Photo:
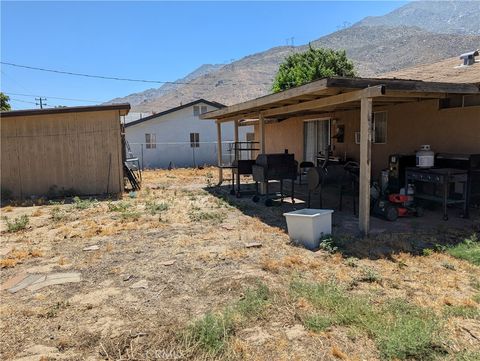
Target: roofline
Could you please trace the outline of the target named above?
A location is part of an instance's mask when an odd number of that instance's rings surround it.
[[[211,106],[218,108],[219,109],[227,107],[223,104],[216,102],[209,101],[202,98],[199,99],[191,102],[174,108],[171,108],[162,112],[157,113],[150,116],[139,119],[125,124],[125,127],[129,127],[132,126],[163,116],[180,110],[200,103],[204,103]]]
[[[205,113],[201,115],[201,119],[220,119],[241,114],[252,109],[270,105],[283,100],[324,91],[329,88],[344,88],[354,90],[365,88],[378,85],[385,85],[390,90],[410,91],[420,93],[430,92],[459,94],[474,94],[480,92],[479,84],[473,83],[458,83],[436,82],[430,82],[418,80],[391,78],[371,78],[349,77],[331,77],[321,79],[277,93],[270,94],[241,103],[235,104],[222,109]]]
[[[99,111],[120,110],[124,110],[126,112],[120,115],[128,114],[131,107],[129,103],[117,103],[119,104],[103,105],[86,106],[68,107],[50,108],[42,109],[30,109],[24,110],[4,111],[0,112],[1,118],[5,117],[26,116],[67,113],[69,113]]]

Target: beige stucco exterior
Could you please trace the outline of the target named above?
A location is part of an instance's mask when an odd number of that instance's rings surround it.
[[[116,110],[103,110],[101,111],[71,112],[52,114],[42,114],[2,117],[0,121],[1,129],[1,183],[2,191],[8,191],[16,198],[45,195],[55,187],[57,191],[73,189],[77,195],[120,194],[123,190],[123,175],[120,112]]]
[[[387,111],[387,142],[383,144],[372,144],[372,174],[375,179],[383,168],[388,166],[388,155],[398,153],[406,153],[413,154],[423,144],[430,144],[434,152],[463,153],[480,153],[480,106],[476,106],[461,108],[439,109],[437,99],[419,102],[400,104],[387,107],[376,107],[374,102],[374,111]],[[266,153],[284,152],[287,148],[299,162],[303,160],[304,131],[303,120],[292,118],[276,123],[266,124]],[[337,124],[345,124],[345,138],[343,144],[332,140],[334,155],[345,156],[359,160],[359,145],[355,143],[355,132],[360,131],[360,113],[358,109],[352,111],[331,113],[329,117],[336,120]],[[256,127],[256,136],[259,131]]]

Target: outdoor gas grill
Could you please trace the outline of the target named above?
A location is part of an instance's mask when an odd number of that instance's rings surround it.
[[[294,154],[282,153],[277,154],[259,154],[255,163],[252,167],[252,172],[256,187],[256,194],[253,198],[253,202],[258,202],[260,198],[259,189],[259,183],[266,183],[266,191],[265,195],[267,198],[264,205],[270,206],[273,204],[273,200],[268,196],[273,195],[269,193],[269,181],[275,180],[280,181],[280,198],[283,202],[283,180],[291,180],[291,195],[292,203],[294,203],[294,182],[297,176],[297,167],[298,165],[294,158]]]
[[[415,183],[417,186],[415,193],[415,198],[442,203],[444,212],[443,219],[448,221],[447,205],[461,204],[463,209],[463,216],[468,218],[468,207],[467,190],[468,174],[467,170],[451,168],[428,168],[428,169],[413,167],[407,167],[405,173],[405,189],[408,189],[408,184]],[[462,191],[461,195],[453,191],[455,183],[463,183]],[[422,187],[426,183],[431,184],[434,192],[426,192]]]
[[[465,170],[468,172],[467,193],[467,203],[472,206],[475,204],[480,206],[480,154],[461,154],[437,153],[434,166],[442,168],[452,168]],[[468,215],[468,208],[467,210],[467,217]]]

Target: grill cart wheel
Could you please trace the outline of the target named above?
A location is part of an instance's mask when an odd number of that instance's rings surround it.
[[[256,203],[258,203],[260,199],[260,197],[256,195],[252,197],[252,201]]]
[[[269,207],[273,206],[273,200],[269,198],[268,197],[265,201],[265,206]]]

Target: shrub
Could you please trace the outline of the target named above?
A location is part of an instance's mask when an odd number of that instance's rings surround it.
[[[95,205],[98,201],[95,199],[81,199],[77,196],[73,198],[73,205],[75,209],[82,210],[87,209]]]
[[[165,211],[169,209],[169,205],[166,203],[157,203],[154,201],[148,201],[147,203],[146,201],[145,207],[146,211],[152,215],[156,215],[157,214]]]
[[[13,219],[14,220],[9,220],[8,217],[4,217],[7,227],[7,231],[10,233],[17,232],[26,228],[29,222],[29,218],[26,214],[21,216]]]
[[[109,212],[124,212],[128,210],[130,208],[131,204],[126,202],[110,202],[107,204]]]

